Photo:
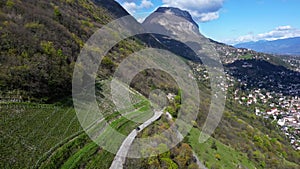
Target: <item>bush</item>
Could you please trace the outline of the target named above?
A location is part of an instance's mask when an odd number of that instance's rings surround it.
[[[31,23],[26,23],[24,26],[25,28],[30,29],[39,29],[44,27],[44,25],[39,23],[33,22],[29,22]]]
[[[102,63],[105,67],[110,69],[111,71],[112,69],[113,68],[115,64],[114,63],[109,57],[105,56],[102,60]]]
[[[220,161],[221,159],[221,155],[219,154],[215,154],[215,158]]]
[[[211,146],[211,149],[217,150],[217,146],[215,141],[214,140]]]
[[[16,4],[11,0],[7,0],[6,5],[7,7],[11,8]]]
[[[60,17],[62,15],[60,11],[58,6],[55,6],[54,9],[54,14],[56,17]]]

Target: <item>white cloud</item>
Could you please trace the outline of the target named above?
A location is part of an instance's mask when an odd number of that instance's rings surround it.
[[[136,3],[132,2],[124,2],[122,5],[128,12],[132,14],[133,12],[134,14],[136,10],[138,6],[137,7]]]
[[[223,6],[225,0],[161,0],[163,4],[163,6],[172,7],[176,7],[186,11],[190,12],[193,17],[196,21],[203,22],[214,20],[219,18],[219,11]],[[139,12],[143,9],[148,9],[154,7],[154,5],[151,0],[122,0],[118,0],[122,5],[129,13],[133,15]]]
[[[202,22],[206,22],[220,18],[219,17],[219,12],[211,12],[209,13],[204,13],[199,15],[199,21]]]
[[[294,28],[292,26],[288,25],[284,26],[280,26],[268,32],[255,35],[251,34],[245,35],[232,40],[227,40],[226,42],[230,44],[234,44],[246,42],[264,40],[269,40],[267,41],[274,40],[283,39],[295,37],[300,37],[300,29]]]
[[[127,1],[122,4],[123,7],[131,14],[137,13],[136,12],[137,10],[144,9],[148,9],[154,6],[152,2],[150,1],[152,0],[142,0],[140,4],[141,5],[138,5],[134,2],[127,2]]]
[[[224,2],[224,0],[188,0],[190,1],[184,0],[162,0],[164,6],[175,7],[177,7],[181,9],[189,11],[194,18],[195,19],[198,21],[203,22],[205,22],[219,18],[219,11],[222,7]]]
[[[143,23],[145,19],[146,18],[137,18],[137,20],[139,23]]]
[[[281,31],[293,29],[292,28],[290,25],[285,25],[287,26],[280,26],[275,29],[276,30]]]
[[[142,8],[146,8],[147,9],[153,7],[153,3],[149,0],[142,0],[141,5],[138,7]]]

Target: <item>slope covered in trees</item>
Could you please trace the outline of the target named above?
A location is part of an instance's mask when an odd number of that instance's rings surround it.
[[[16,91],[23,96],[24,99],[38,98],[46,101],[64,96],[70,95],[71,91],[71,78],[73,71],[73,67],[77,57],[86,40],[98,29],[104,24],[106,24],[114,18],[129,14],[114,1],[106,1],[70,0],[58,1],[54,0],[50,1],[30,0],[26,1],[8,0],[0,2],[0,32],[1,36],[0,47],[0,61],[1,65],[0,74],[0,89],[4,96],[6,91]]]
[[[99,28],[114,19],[129,14],[113,0],[54,0],[48,1],[30,0],[24,1],[8,0],[0,2],[0,33],[1,37],[0,46],[0,87],[1,95],[22,95],[23,99],[44,102],[55,102],[59,98],[71,95],[71,80],[75,61],[86,40]],[[204,144],[199,144],[197,138],[208,113],[211,95],[208,81],[198,80],[201,101],[198,119],[193,122],[194,127],[191,133],[177,147],[158,157],[137,160],[127,159],[125,167],[129,168],[154,166],[163,167],[197,168],[192,157],[192,148],[204,164],[212,168],[225,168],[254,166],[258,168],[299,168],[300,153],[292,149],[284,135],[270,121],[254,115],[252,107],[244,107],[234,102],[232,88],[229,92],[226,107],[222,121],[210,140]],[[28,168],[33,166],[42,167],[54,167],[93,168],[97,167],[108,168],[115,155],[97,146],[83,131],[77,119],[76,114],[72,105],[47,105],[28,103],[0,103],[0,110],[1,141],[0,148],[0,168]],[[99,82],[109,79],[122,59],[147,46],[145,40],[154,46],[151,36],[144,39],[135,37],[124,40],[117,44],[102,61],[104,70],[99,70],[96,84],[98,101],[107,103],[99,108],[105,110],[105,119],[110,122],[112,127],[126,134],[136,127],[136,123],[121,117],[120,112],[116,112],[111,102],[107,102],[109,89]],[[159,89],[176,94],[180,93],[172,77],[162,71],[154,70],[145,70],[134,78],[131,86],[147,97],[151,90]],[[169,127],[171,122],[164,115],[161,119],[141,133],[138,137],[147,137],[160,132]],[[170,102],[168,109],[173,116],[177,115],[180,104],[176,102]],[[148,100],[141,102],[140,107],[149,109]],[[196,149],[201,146],[205,147],[202,149]],[[199,64],[192,63],[195,67]],[[160,145],[163,150],[165,145]]]

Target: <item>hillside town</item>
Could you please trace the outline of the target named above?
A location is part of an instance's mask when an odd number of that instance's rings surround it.
[[[291,90],[290,88],[286,88],[285,90],[294,94],[295,95],[288,95],[281,93],[268,90],[264,88],[250,88],[251,86],[245,81],[236,78],[232,76],[232,72],[226,72],[226,84],[221,83],[216,85],[220,87],[222,91],[226,91],[230,88],[234,87],[234,91],[232,96],[227,96],[227,98],[232,97],[234,101],[240,104],[248,107],[252,109],[256,116],[259,116],[263,118],[272,120],[272,123],[276,123],[276,124],[289,140],[291,144],[294,149],[300,151],[300,97],[297,95],[299,87],[298,86],[290,87],[293,89],[298,89],[296,90]],[[193,65],[193,70],[199,81],[205,82],[209,85],[209,75],[207,70],[201,65]],[[253,67],[253,65],[247,63],[243,63],[242,66],[244,68]],[[264,83],[262,80],[257,83]],[[218,78],[224,78],[223,76]]]
[[[270,119],[278,125],[278,126],[284,133],[289,140],[293,148],[300,151],[300,97],[296,96],[286,96],[273,92],[267,92],[264,90],[258,89],[252,90],[246,94],[238,89],[234,91],[234,100],[243,105],[248,106],[254,106],[255,108],[254,113],[258,116],[260,116],[266,119]],[[260,107],[257,105],[264,105],[263,107],[261,106]]]

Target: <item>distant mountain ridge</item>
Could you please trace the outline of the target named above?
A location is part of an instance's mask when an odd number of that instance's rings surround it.
[[[277,40],[271,41],[264,41],[250,42],[242,43],[235,45],[235,47],[240,48],[245,48],[257,51],[257,52],[261,52],[274,54],[289,55],[295,55],[300,56],[300,37],[293,37],[295,38],[290,38]]]

